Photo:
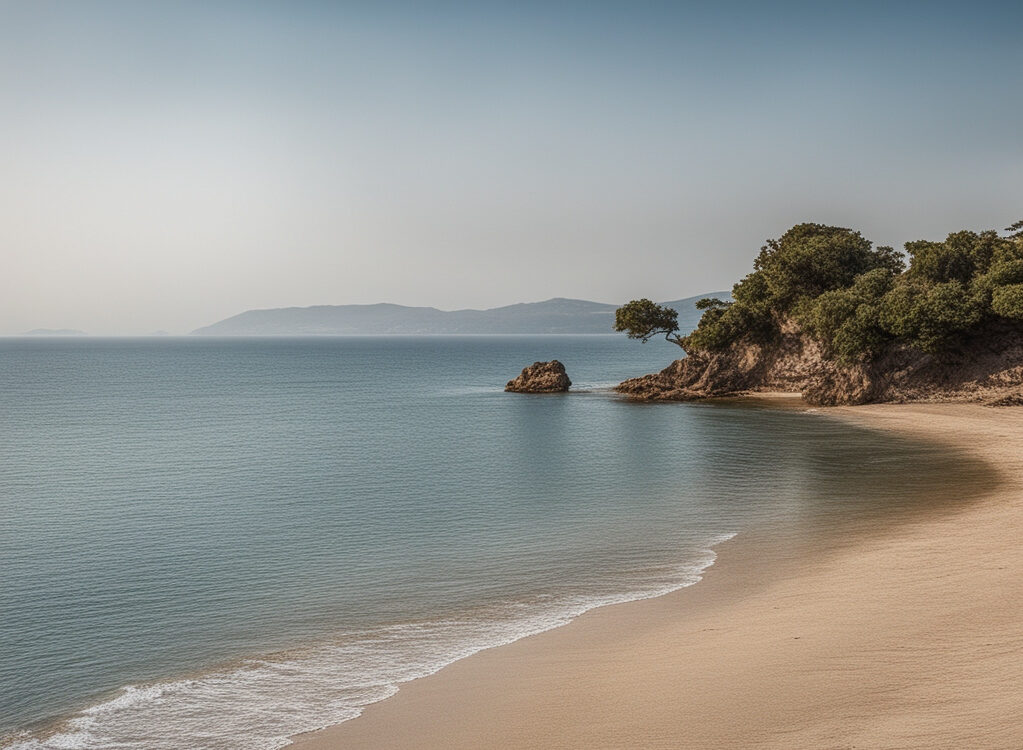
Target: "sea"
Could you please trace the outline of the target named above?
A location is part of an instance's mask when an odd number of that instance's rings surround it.
[[[0,340],[0,742],[4,749],[274,750],[296,734],[350,719],[410,681],[474,653],[557,627],[596,607],[665,594],[699,582],[723,541],[777,531],[784,540],[824,535],[861,516],[875,519],[936,495],[965,498],[979,475],[945,449],[859,428],[807,407],[776,408],[748,402],[643,404],[623,400],[611,388],[617,381],[663,368],[680,353],[673,345],[597,335],[244,338],[13,338]],[[555,358],[563,361],[574,384],[568,395],[505,394],[502,386],[528,363]]]

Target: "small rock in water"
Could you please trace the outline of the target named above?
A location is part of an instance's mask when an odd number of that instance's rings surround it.
[[[568,391],[571,382],[562,363],[556,359],[548,362],[537,362],[523,369],[520,375],[507,383],[504,391],[524,393],[551,393]]]

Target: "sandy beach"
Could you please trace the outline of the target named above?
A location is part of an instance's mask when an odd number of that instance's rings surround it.
[[[396,696],[369,707],[359,719],[294,739],[297,750],[396,748],[750,748],[1023,748],[1023,540],[1023,411],[961,404],[874,405],[820,410],[820,419],[846,419],[868,427],[942,441],[989,463],[1000,479],[968,502],[851,533],[845,543],[814,550],[789,550],[740,538],[718,547],[718,560],[701,583],[661,598],[597,609],[562,628],[466,658],[432,676],[403,685]]]

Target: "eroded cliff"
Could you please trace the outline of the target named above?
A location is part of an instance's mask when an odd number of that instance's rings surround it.
[[[827,356],[820,343],[790,321],[781,325],[781,334],[771,345],[737,341],[722,351],[700,352],[676,361],[660,372],[624,381],[616,389],[627,397],[643,400],[694,400],[765,391],[799,391],[811,405],[831,405],[919,401],[972,401],[1003,405],[1023,404],[1023,328],[1007,325],[985,330],[982,335],[965,338],[961,346],[940,355],[927,354],[907,346],[896,346],[877,358],[844,365]]]

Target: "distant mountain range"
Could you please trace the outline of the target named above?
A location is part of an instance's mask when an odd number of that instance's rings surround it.
[[[247,311],[192,332],[197,335],[222,336],[405,334],[580,334],[611,333],[616,305],[582,300],[555,298],[542,302],[517,304],[484,310],[472,309],[445,311],[430,307],[410,307],[386,303],[362,305],[295,307]],[[661,303],[676,310],[681,331],[687,332],[695,327],[702,313],[695,306],[695,302],[704,297],[730,298],[729,292],[713,292],[692,297]]]
[[[38,328],[26,332],[24,335],[29,336],[83,336],[87,334],[83,331],[74,329],[52,329]]]

